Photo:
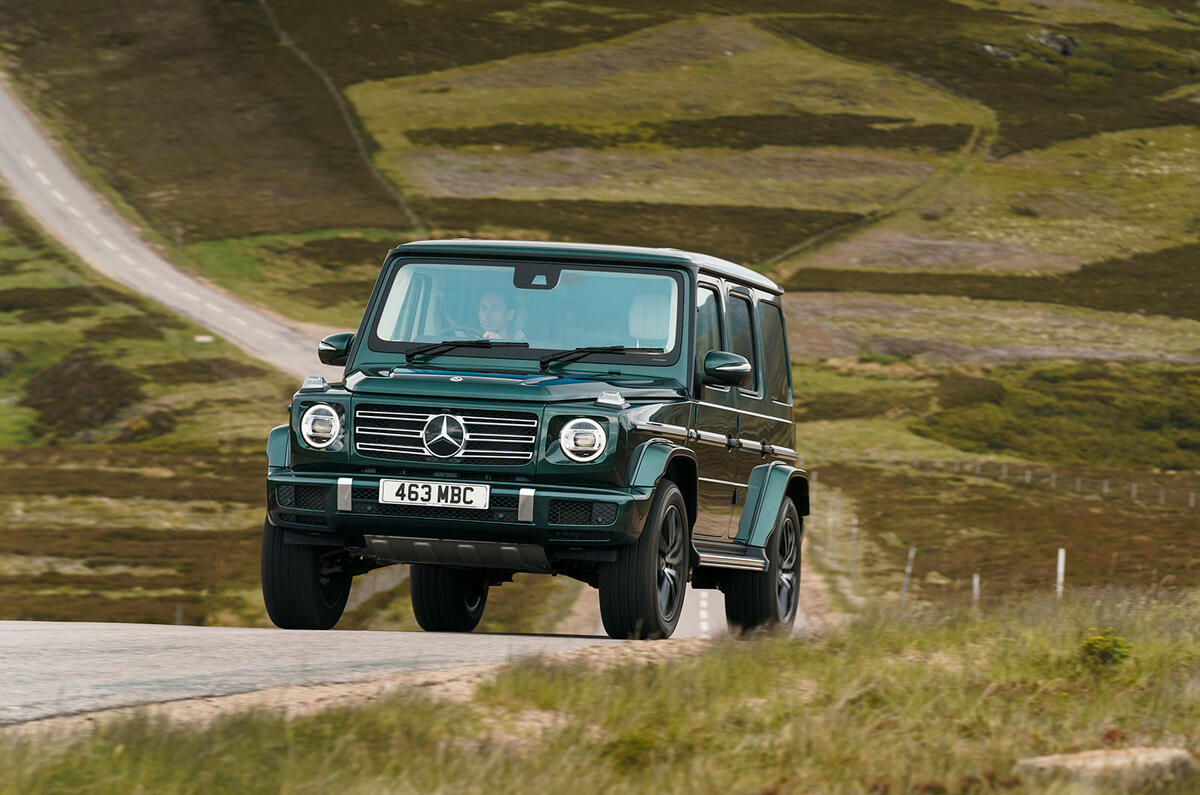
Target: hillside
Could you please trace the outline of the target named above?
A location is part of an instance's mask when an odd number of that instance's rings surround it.
[[[838,0],[573,4],[507,0],[429,2],[388,0],[238,2],[139,0],[114,6],[47,0],[0,7],[0,55],[8,74],[93,178],[181,264],[243,296],[296,318],[353,326],[387,247],[414,237],[471,235],[680,246],[725,256],[769,273],[787,285],[801,451],[852,511],[861,508],[870,566],[882,588],[892,588],[909,546],[956,537],[956,552],[920,558],[938,576],[916,587],[929,598],[959,598],[974,568],[994,557],[998,539],[1015,538],[1002,579],[1017,589],[1021,556],[1106,538],[1105,555],[1084,556],[1087,582],[1169,575],[1198,583],[1186,537],[1200,516],[1185,505],[1089,500],[908,467],[908,462],[1013,462],[1064,478],[1144,484],[1188,494],[1200,466],[1200,202],[1200,4],[1192,0]]]

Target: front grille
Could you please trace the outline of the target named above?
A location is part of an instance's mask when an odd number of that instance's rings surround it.
[[[598,502],[578,500],[552,499],[549,505],[549,520],[550,524],[575,525],[605,525],[612,524],[617,518],[617,504],[610,502]]]
[[[531,461],[536,447],[538,416],[534,413],[469,409],[460,412],[453,410],[444,411],[425,407],[401,407],[392,405],[364,404],[357,407],[354,413],[355,451],[361,455],[392,460],[441,462],[452,464],[519,465]],[[435,457],[424,447],[422,432],[430,417],[446,413],[461,420],[466,431],[464,444],[460,453],[450,457]]]
[[[378,490],[370,488],[353,488],[352,493],[352,509],[354,513],[413,518],[477,521],[512,522],[517,521],[518,496],[512,495],[492,495],[489,501],[489,508],[484,510],[454,507],[444,507],[405,505],[378,502]]]
[[[302,515],[282,513],[277,516],[281,522],[314,526],[325,526],[326,522],[323,516]]]
[[[323,511],[327,508],[327,490],[324,486],[310,485],[281,484],[277,488],[276,494],[279,505],[283,507],[299,508],[304,510]]]

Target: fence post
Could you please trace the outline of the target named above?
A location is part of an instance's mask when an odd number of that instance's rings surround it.
[[[1027,469],[1025,471],[1024,481],[1028,484],[1032,482],[1032,477],[1031,470]]]
[[[917,547],[910,547],[904,574],[901,596],[901,601],[905,600],[911,576],[915,555],[917,551]]]
[[[1109,490],[1109,483],[1107,479],[1102,480],[1102,494],[1107,494]]]
[[[1065,573],[1065,548],[1059,548],[1057,555],[1056,597],[1058,599],[1062,599]]]
[[[980,599],[980,574],[974,573],[972,580],[972,607],[977,610]]]
[[[861,554],[861,548],[859,538],[859,521],[857,515],[852,515],[850,522],[851,528],[851,589],[852,594],[856,594],[857,590],[857,585],[858,571]]]

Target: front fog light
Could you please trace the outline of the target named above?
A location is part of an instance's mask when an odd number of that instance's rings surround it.
[[[301,419],[300,426],[301,435],[306,443],[315,448],[322,449],[330,446],[339,438],[341,431],[341,421],[336,411],[329,404],[316,404],[306,410]]]
[[[575,461],[586,462],[596,459],[604,450],[606,443],[606,436],[602,427],[595,420],[580,418],[568,422],[561,431],[559,438],[561,448],[568,457]]]

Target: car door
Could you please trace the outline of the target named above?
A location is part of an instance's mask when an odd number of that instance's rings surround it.
[[[729,350],[746,358],[751,364],[751,374],[743,385],[731,391],[732,407],[736,410],[734,434],[736,445],[730,456],[734,482],[738,484],[734,489],[735,508],[728,534],[729,540],[737,537],[740,516],[747,496],[747,485],[753,468],[764,462],[762,442],[774,433],[776,421],[766,410],[767,399],[760,350],[760,332],[757,326],[753,291],[741,285],[731,285],[727,291],[726,302]]]
[[[735,413],[732,409],[733,391],[730,387],[703,384],[703,361],[709,351],[725,349],[726,340],[721,284],[715,281],[702,280],[697,290],[694,354],[695,358],[693,392],[697,399],[693,405],[690,448],[695,452],[698,466],[698,510],[694,533],[697,538],[720,541],[727,538],[734,514],[737,482],[734,478],[734,455],[730,452],[729,443],[736,426]]]

